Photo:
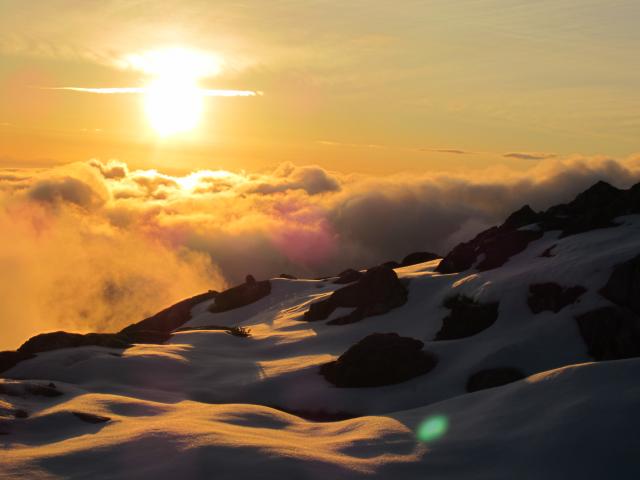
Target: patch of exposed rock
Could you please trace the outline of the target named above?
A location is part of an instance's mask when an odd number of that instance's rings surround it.
[[[457,295],[447,298],[444,302],[444,306],[451,310],[450,314],[443,319],[443,325],[436,335],[434,340],[450,340],[468,337],[477,334],[494,324],[498,316],[499,302],[481,303],[463,295]]]
[[[347,269],[340,273],[337,279],[331,283],[338,284],[347,284],[355,282],[359,280],[365,273],[352,269]]]
[[[575,303],[587,290],[583,287],[578,285],[569,287],[563,286],[553,282],[546,282],[548,283],[532,284],[529,288],[529,294],[527,302],[531,311],[535,314],[545,311],[550,311],[557,313],[565,307]]]
[[[271,291],[271,284],[269,280],[257,281],[250,275],[248,275],[244,284],[239,285],[219,293],[215,298],[215,302],[211,305],[209,310],[214,313],[220,313],[242,307],[253,303],[269,295]]]
[[[599,292],[603,296],[612,302],[620,306],[627,307],[637,314],[640,314],[640,255],[639,255],[615,266],[606,284]]]
[[[111,418],[104,416],[94,414],[90,413],[75,411],[70,412],[77,418],[86,423],[94,424],[98,424],[105,423],[111,420]]]
[[[615,306],[609,306],[596,309],[576,317],[580,333],[587,347],[589,355],[598,361],[619,359],[636,357],[640,356],[640,318],[628,309]]]
[[[350,314],[331,320],[328,324],[339,325],[357,322],[367,317],[383,314],[406,303],[408,296],[408,291],[404,284],[399,280],[396,273],[390,268],[382,266],[370,268],[358,281],[333,292],[329,298],[312,304],[304,316],[305,321],[318,321],[325,320],[338,308],[354,308]]]
[[[580,194],[571,202],[554,206],[543,212],[535,212],[527,205],[510,215],[502,225],[492,227],[482,232],[470,241],[459,244],[445,256],[436,270],[442,273],[454,273],[466,270],[474,266],[480,271],[492,269],[503,265],[509,258],[525,249],[530,242],[539,238],[547,231],[560,230],[563,237],[596,229],[617,226],[613,219],[623,215],[640,213],[640,182],[627,190],[620,190],[601,180]],[[545,256],[550,256],[551,252],[547,251]]]
[[[336,360],[321,366],[320,373],[331,383],[338,387],[347,388],[372,387],[396,384],[427,373],[435,367],[437,360],[435,356],[422,350],[424,344],[419,340],[407,337],[402,337],[395,333],[375,333],[366,337],[351,347]]]
[[[109,348],[125,349],[136,343],[163,343],[171,336],[171,332],[191,319],[191,309],[197,304],[215,297],[218,293],[210,290],[209,292],[186,299],[148,318],[127,327],[117,333],[96,333],[82,334],[59,331],[37,335],[29,339],[16,351],[10,351],[0,352],[0,373],[12,368],[20,362],[34,357],[38,353],[60,349],[88,346],[99,346]]]

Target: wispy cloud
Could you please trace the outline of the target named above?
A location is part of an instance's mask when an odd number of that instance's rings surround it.
[[[77,92],[99,94],[143,94],[149,90],[144,87],[114,87],[98,88],[76,87],[39,87],[37,88],[48,90],[70,91]],[[250,90],[208,89],[197,89],[202,96],[209,97],[242,97],[259,96],[263,95],[263,92]]]
[[[421,149],[421,151],[426,151],[438,153],[454,154],[459,155],[464,155],[472,153],[474,153],[469,151],[459,149],[447,148],[441,148],[431,149],[427,148],[425,149]]]
[[[507,158],[510,158],[526,160],[541,160],[558,157],[558,155],[554,153],[534,152],[510,152],[502,155]]]

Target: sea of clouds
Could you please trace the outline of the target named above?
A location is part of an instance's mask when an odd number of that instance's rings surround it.
[[[203,170],[179,178],[151,170],[130,170],[124,162],[93,160],[45,169],[0,169],[0,349],[13,348],[33,334],[57,329],[84,331],[110,331],[140,319],[180,299],[211,289],[220,289],[241,281],[248,272],[261,279],[284,273],[312,277],[334,274],[348,267],[362,268],[390,260],[398,260],[411,251],[424,250],[445,254],[452,246],[503,220],[507,214],[527,203],[537,210],[568,200],[600,179],[624,188],[640,180],[640,157],[632,156],[624,160],[578,156],[541,160],[524,172],[501,168],[467,174],[402,174],[379,176],[330,172],[318,166],[298,166],[287,162],[268,172],[252,173]]]

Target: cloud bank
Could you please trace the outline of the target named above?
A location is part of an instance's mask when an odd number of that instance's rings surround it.
[[[151,170],[130,170],[124,162],[93,160],[45,170],[0,170],[0,272],[2,348],[14,347],[32,334],[55,329],[107,331],[122,327],[189,295],[239,282],[248,272],[261,279],[283,273],[313,277],[337,273],[347,267],[361,268],[401,257],[412,251],[425,250],[445,253],[455,244],[504,219],[507,214],[526,203],[539,210],[567,200],[600,179],[624,188],[640,180],[640,157],[621,159],[575,157],[546,159],[524,172],[494,169],[471,175],[432,174],[379,177],[331,172],[317,166],[298,166],[286,162],[270,172],[244,173],[205,170],[178,177]]]

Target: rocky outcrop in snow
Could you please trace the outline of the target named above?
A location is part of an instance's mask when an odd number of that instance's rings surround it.
[[[416,339],[406,337],[402,337],[395,333],[375,333],[366,337],[351,347],[335,361],[325,364],[320,368],[320,372],[328,381],[337,386],[345,388],[362,387],[375,387],[396,384],[427,373],[434,368],[437,362],[435,356],[422,350],[424,343]]]

